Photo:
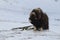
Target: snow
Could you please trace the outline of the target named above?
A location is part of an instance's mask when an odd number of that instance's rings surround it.
[[[60,31],[59,33],[60,29],[60,5],[59,7],[60,3],[60,0],[58,0],[56,3],[55,0],[0,0],[0,40],[60,40]],[[13,28],[22,27],[31,25],[29,22],[28,17],[29,19],[29,15],[31,11],[33,8],[36,8],[39,7],[45,12],[46,12],[49,17],[49,30],[42,31],[38,31],[28,30],[20,31],[19,29],[17,30],[10,30]]]
[[[44,40],[60,40],[60,34],[54,33],[56,32],[46,30],[44,31],[39,31],[41,32],[37,31],[34,31],[30,30],[31,31],[23,30],[25,31],[16,30],[12,31],[14,30],[10,30],[8,31],[0,32],[1,36],[0,34],[0,40],[41,40],[39,39]]]

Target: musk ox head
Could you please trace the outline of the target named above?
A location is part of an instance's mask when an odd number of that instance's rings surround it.
[[[36,16],[36,19],[41,19],[41,17],[43,13],[42,9],[40,8],[36,8],[32,10],[31,15],[32,13],[35,18]]]

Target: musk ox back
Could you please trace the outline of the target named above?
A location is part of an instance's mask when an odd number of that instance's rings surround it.
[[[37,30],[41,30],[41,28],[44,30],[49,29],[49,20],[47,14],[43,12],[41,8],[35,8],[35,10],[34,8],[30,14],[30,18],[29,16],[30,23],[34,25],[34,29]]]

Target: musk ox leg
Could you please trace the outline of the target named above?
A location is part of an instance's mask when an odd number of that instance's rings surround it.
[[[48,30],[49,28],[48,24],[47,24],[43,26],[43,30]]]

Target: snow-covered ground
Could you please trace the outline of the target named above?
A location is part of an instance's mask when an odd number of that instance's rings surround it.
[[[60,31],[59,33],[60,29],[60,0],[57,1],[53,0],[0,0],[0,40],[60,40]],[[12,28],[21,27],[27,26],[32,24],[29,23],[28,17],[29,19],[29,14],[33,8],[36,8],[39,7],[45,12],[46,12],[49,17],[49,30],[41,31],[25,30],[24,31],[16,30],[11,30]]]

